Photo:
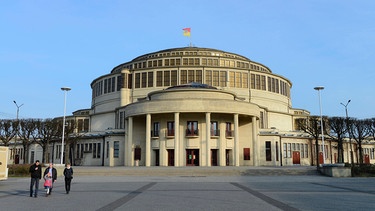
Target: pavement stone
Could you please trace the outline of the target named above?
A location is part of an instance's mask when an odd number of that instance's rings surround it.
[[[136,169],[128,167],[119,168],[107,167],[73,167],[75,171],[71,192],[65,194],[63,178],[59,176],[51,196],[44,197],[41,184],[39,198],[29,198],[29,178],[11,178],[0,182],[0,210],[98,210],[102,211],[111,210],[261,210],[362,210],[374,210],[375,188],[375,178],[334,178],[310,173],[312,169],[301,167],[279,168],[239,168],[235,167],[223,168],[195,168],[181,167],[173,168],[165,167],[164,174],[156,168],[141,167]],[[264,173],[268,171],[268,175],[241,174],[250,171]]]

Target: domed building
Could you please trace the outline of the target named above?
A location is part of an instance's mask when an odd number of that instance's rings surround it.
[[[128,166],[140,165],[147,166],[277,166],[298,164],[311,165],[312,161],[310,139],[296,130],[295,120],[308,116],[310,112],[292,107],[290,92],[292,85],[291,81],[280,75],[275,74],[266,66],[237,54],[209,48],[185,47],[164,50],[143,55],[113,68],[109,74],[98,77],[91,83],[92,91],[92,109],[79,111],[90,113],[86,116],[88,129],[77,143],[75,150],[75,158],[83,165]]]

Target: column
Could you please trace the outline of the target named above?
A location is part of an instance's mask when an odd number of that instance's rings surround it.
[[[235,166],[239,166],[239,131],[238,127],[239,121],[239,116],[238,114],[234,114],[234,164]]]
[[[259,164],[259,158],[258,151],[259,151],[258,147],[257,130],[257,121],[255,116],[253,116],[252,119],[252,132],[253,148],[253,164],[254,166],[258,166]]]
[[[220,123],[220,134],[219,141],[220,139],[219,146],[219,166],[226,166],[226,148],[227,144],[226,133],[226,123],[224,122],[222,123]]]
[[[175,113],[174,114],[174,125],[175,129],[174,140],[174,162],[175,166],[181,166],[180,161],[180,150],[183,150],[181,149],[180,148],[180,133],[179,128],[179,113],[177,112]]]
[[[132,150],[133,146],[133,119],[134,118],[130,117],[128,119],[128,124],[127,131],[125,131],[125,133],[126,135],[127,133],[127,138],[126,138],[125,139],[125,158],[125,162],[126,166],[132,166],[134,165],[132,153],[133,149]]]
[[[151,114],[147,114],[146,117],[146,139],[145,143],[146,147],[145,158],[145,163],[146,167],[149,167],[151,163]]]
[[[210,114],[208,111],[206,114],[206,166],[211,166],[211,149],[210,145],[211,133],[211,121]],[[201,149],[204,150],[204,148]]]

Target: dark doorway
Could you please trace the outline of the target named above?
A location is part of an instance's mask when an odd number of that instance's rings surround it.
[[[226,160],[226,166],[229,166],[230,164],[230,150],[228,149],[226,149],[226,156],[225,154]]]
[[[155,166],[160,166],[160,155],[159,150],[154,150],[155,154]]]
[[[186,152],[186,166],[199,166],[199,149],[187,149]]]
[[[216,149],[211,149],[211,166],[217,166],[218,164],[217,160],[218,162],[217,156],[218,152],[217,154],[218,150]]]
[[[167,150],[168,154],[168,166],[174,166],[175,165],[174,162],[174,149],[169,149]]]

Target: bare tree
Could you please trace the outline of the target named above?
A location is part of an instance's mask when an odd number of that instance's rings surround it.
[[[11,140],[15,138],[17,134],[18,121],[16,121],[8,119],[0,119],[0,138],[4,146],[9,146]]]
[[[355,140],[358,146],[359,159],[359,163],[362,164],[363,164],[363,155],[362,144],[363,142],[370,133],[369,134],[369,129],[365,120],[353,119],[352,118],[350,128],[353,139]]]
[[[330,127],[330,133],[328,134],[333,140],[337,141],[338,147],[338,161],[339,163],[343,163],[344,161],[344,156],[343,143],[343,139],[347,133],[347,119],[342,117],[331,117],[329,118],[328,119],[328,123]]]
[[[316,160],[316,164],[318,169],[319,167],[319,138],[321,134],[320,121],[320,116],[310,116],[304,119],[299,119],[298,122],[298,127],[303,131],[307,133],[314,138],[315,142]],[[323,123],[324,125],[326,121],[323,121]]]
[[[37,124],[35,123],[39,120],[35,119],[22,119],[24,120],[20,120],[19,133],[19,135],[21,139],[24,150],[23,151],[23,155],[25,162],[23,163],[28,163],[28,156],[27,156],[29,151],[30,145],[32,142],[33,138],[37,132],[36,128]]]
[[[38,121],[36,123],[37,133],[35,139],[40,146],[42,147],[43,151],[43,158],[42,162],[49,162],[49,154],[48,156],[49,149],[49,145],[51,142],[59,137],[59,125],[58,121],[51,119],[44,119],[46,120]]]

